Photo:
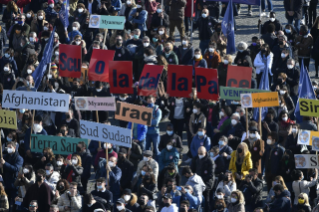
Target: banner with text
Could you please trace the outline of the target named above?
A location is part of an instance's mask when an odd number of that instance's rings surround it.
[[[140,77],[138,89],[139,90],[138,95],[141,96],[147,96],[151,95],[156,97],[157,86],[161,76],[163,70],[163,66],[157,65],[145,65],[143,69],[142,73]]]
[[[115,51],[111,50],[93,49],[93,50],[90,62],[88,76],[90,81],[110,82],[109,81],[109,61],[111,61],[114,59]]]
[[[192,80],[193,68],[192,66],[174,65],[168,65],[167,89],[167,93],[168,93],[170,97],[182,97],[189,98],[192,91]]]
[[[114,94],[133,94],[133,65],[132,61],[109,61],[109,76],[110,92]]]
[[[319,151],[319,132],[316,131],[300,130],[299,134],[298,132],[298,137],[297,144],[301,145],[305,145],[312,146],[312,150],[315,151]]]
[[[241,96],[241,105],[243,108],[247,108],[266,107],[274,107],[279,106],[279,101],[278,92],[267,92],[265,93],[257,93],[243,94],[239,95]]]
[[[75,109],[78,110],[85,110],[104,111],[115,111],[116,109],[115,101],[115,97],[74,97],[75,101]]]
[[[32,134],[31,137],[31,151],[34,152],[40,152],[42,153],[44,148],[48,147],[52,148],[54,154],[57,155],[57,154],[66,155],[72,154],[76,151],[76,147],[79,142],[85,142],[86,146],[88,146],[88,141],[87,139],[79,138],[65,137],[57,136],[53,136],[37,134]]]
[[[0,128],[13,129],[17,129],[17,123],[16,112],[14,111],[4,110],[0,110]]]
[[[100,141],[110,143],[114,145],[122,146],[126,147],[131,148],[132,143],[131,130],[126,128],[123,128],[115,126],[104,124],[93,122],[81,120],[80,122],[80,126],[81,138],[83,138]]]
[[[200,99],[214,100],[218,100],[219,99],[218,84],[218,74],[216,69],[199,68],[195,68],[195,74],[197,93],[197,97]]]
[[[44,92],[25,91],[9,90],[3,90],[2,107],[4,108],[8,108],[23,109],[21,108],[32,110],[52,111],[57,112],[68,112],[69,108],[69,94],[48,93]]]
[[[220,91],[220,99],[231,100],[240,101],[240,94],[253,93],[269,92],[270,91],[255,89],[237,88],[231,87],[227,87],[221,86],[219,87]]]
[[[64,77],[80,78],[81,76],[82,56],[82,51],[81,46],[77,45],[70,45],[60,44],[59,47],[59,76]]]
[[[119,101],[117,101],[116,106],[116,108],[115,119],[124,121],[129,122],[151,126],[153,108],[145,107],[127,103]]]
[[[125,16],[115,16],[97,15],[90,15],[90,17],[89,28],[93,28],[108,29],[113,29],[122,30],[124,29],[125,19],[126,21]]]
[[[319,111],[319,102],[318,100],[304,99],[300,98],[299,101],[300,115],[303,116],[318,117]]]
[[[247,88],[250,89],[251,87],[252,72],[252,68],[250,67],[236,66],[228,65],[227,70],[227,75],[226,86],[229,87]]]
[[[296,154],[294,155],[295,163],[295,167],[298,169],[302,169],[319,168],[319,155],[309,154]]]

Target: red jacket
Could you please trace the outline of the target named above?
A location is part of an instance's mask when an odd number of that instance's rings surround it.
[[[191,17],[191,12],[192,8],[191,5],[192,1],[194,1],[193,12],[193,17],[195,17],[196,9],[196,5],[195,7],[196,3],[196,0],[187,0],[187,3],[185,9],[185,17]]]

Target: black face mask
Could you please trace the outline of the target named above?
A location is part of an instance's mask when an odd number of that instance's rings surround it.
[[[76,150],[77,152],[81,152],[81,148],[78,146],[77,145]]]
[[[167,186],[167,193],[170,193],[172,190],[172,186]]]
[[[240,148],[238,148],[237,151],[238,153],[242,153],[243,150]]]
[[[171,205],[168,203],[164,203],[164,207],[169,207]]]
[[[41,182],[42,180],[42,176],[37,175],[36,178],[36,182]]]
[[[165,47],[164,49],[166,53],[170,52],[170,48],[169,47]]]
[[[118,46],[122,45],[123,42],[121,40],[117,40],[116,43]]]
[[[221,33],[221,28],[216,28],[216,30],[215,31],[219,33],[220,31]]]
[[[66,114],[66,119],[70,119],[70,115],[68,114]]]
[[[279,41],[278,43],[279,45],[283,45],[284,44],[283,41]]]
[[[57,188],[57,190],[61,191],[64,190],[65,187],[63,185],[59,185]]]
[[[138,202],[139,205],[144,206],[145,204],[144,200],[139,199]]]

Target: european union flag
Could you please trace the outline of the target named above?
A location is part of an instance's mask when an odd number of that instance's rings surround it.
[[[227,37],[227,54],[234,54],[236,50],[235,43],[235,34],[234,30],[235,26],[234,23],[233,8],[233,4],[232,0],[229,0],[227,8],[222,22],[222,30],[223,34]]]
[[[39,85],[40,85],[44,74],[46,70],[47,66],[51,61],[52,54],[53,48],[53,44],[54,38],[55,26],[48,41],[45,47],[43,54],[43,56],[40,62],[38,67],[35,70],[32,75],[35,84],[35,88],[38,89]]]
[[[68,0],[64,0],[60,10],[59,13],[59,17],[61,21],[65,28],[67,28],[69,26],[68,13],[68,9],[67,9],[69,6],[69,2]]]
[[[300,72],[299,92],[299,96],[296,107],[295,108],[295,112],[294,112],[296,119],[297,123],[301,123],[302,121],[302,116],[300,115],[299,100],[300,98],[309,99],[316,99],[316,97],[313,89],[312,84],[307,71],[305,67],[304,66],[303,60],[302,60]],[[302,80],[301,78],[302,76]]]
[[[262,90],[270,90],[269,85],[269,68],[268,70],[267,65],[265,65],[265,68],[263,72],[262,77],[260,81],[259,89]],[[259,120],[259,108],[255,108],[254,111],[253,115],[253,119],[257,121]],[[262,121],[264,119],[268,111],[268,108],[266,107],[262,107],[261,110]]]

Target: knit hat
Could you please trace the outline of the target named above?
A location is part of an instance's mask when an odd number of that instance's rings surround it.
[[[56,64],[55,63],[51,63],[51,71],[57,71],[58,68]]]
[[[48,4],[54,4],[54,0],[48,0]]]

